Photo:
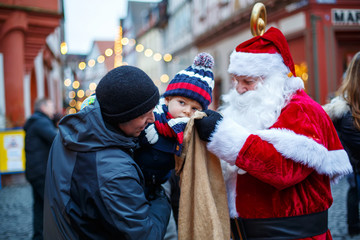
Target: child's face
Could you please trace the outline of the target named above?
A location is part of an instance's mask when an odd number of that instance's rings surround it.
[[[169,112],[174,118],[187,117],[191,117],[197,110],[201,111],[202,109],[201,105],[196,101],[185,97],[179,96],[171,96],[165,98],[165,103],[168,107]]]

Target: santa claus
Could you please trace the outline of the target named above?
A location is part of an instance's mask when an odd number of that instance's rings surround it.
[[[333,201],[331,193],[330,182],[336,182],[343,176],[352,171],[348,157],[341,144],[331,121],[320,105],[314,101],[304,92],[302,80],[295,75],[294,64],[285,37],[277,28],[270,28],[265,34],[253,38],[237,46],[230,57],[229,71],[234,83],[234,88],[223,97],[224,104],[220,109],[222,116],[214,111],[207,110],[208,117],[195,122],[201,139],[208,141],[207,148],[221,159],[227,189],[232,228],[232,239],[278,240],[283,239],[332,239],[327,223],[327,211]]]

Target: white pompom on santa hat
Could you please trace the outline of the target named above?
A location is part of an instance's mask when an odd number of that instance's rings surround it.
[[[272,27],[261,36],[254,37],[238,45],[232,53],[230,57],[230,62],[228,70],[229,73],[240,76],[255,76],[253,77],[262,76],[266,77],[276,73],[287,74],[292,73],[292,76],[296,77],[294,63],[285,37],[279,29]]]

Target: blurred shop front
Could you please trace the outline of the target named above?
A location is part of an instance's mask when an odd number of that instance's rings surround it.
[[[296,75],[304,80],[306,92],[315,100],[321,104],[325,104],[333,96],[341,83],[343,75],[349,62],[356,52],[360,51],[360,1],[356,0],[291,0],[287,1],[275,0],[264,0],[267,12],[267,30],[272,26],[280,29],[287,39],[296,66]],[[231,5],[231,0],[226,7],[234,9],[235,13],[229,18],[222,21],[215,25],[209,17],[198,15],[194,22],[199,21],[206,30],[197,34],[196,39],[196,45],[200,51],[207,51],[217,57],[217,70],[216,81],[221,82],[220,87],[222,93],[227,92],[231,85],[227,70],[230,54],[237,45],[251,38],[250,27],[250,20],[251,9],[254,1],[246,5]],[[218,13],[223,9],[217,9]]]
[[[343,76],[351,59],[360,49],[360,1],[322,0],[318,0],[311,4],[307,5],[303,10],[280,20],[296,18],[302,21],[291,21],[283,28],[289,28],[298,22],[305,22],[305,29],[286,35],[296,66],[297,75],[304,80],[306,89],[311,97],[321,104],[324,104],[331,99],[342,82]]]
[[[62,110],[62,74],[60,48],[60,44],[63,36],[61,20],[63,19],[62,0],[29,0],[27,1],[0,1],[0,188],[3,186],[25,181],[24,175],[25,167],[24,140],[25,133],[22,128],[27,118],[34,112],[33,105],[37,98],[48,97],[54,101],[58,112]]]

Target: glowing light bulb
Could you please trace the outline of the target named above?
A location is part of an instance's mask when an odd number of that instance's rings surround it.
[[[78,81],[74,81],[72,86],[73,86],[74,89],[78,89],[80,86],[80,82]]]
[[[68,113],[71,114],[75,114],[77,112],[75,108],[70,108]]]
[[[105,50],[105,54],[108,58],[109,57],[113,54],[113,50],[110,48],[109,48]]]
[[[90,59],[88,62],[88,66],[91,67],[93,67],[95,64],[96,63],[94,59]]]
[[[75,107],[76,103],[76,100],[72,99],[69,101],[69,106],[71,107]]]
[[[67,45],[65,42],[62,42],[60,46],[60,50],[61,54],[65,55],[66,54],[68,50]]]
[[[81,101],[77,101],[76,104],[76,106],[75,106],[78,111],[79,109],[80,111],[81,107],[82,102]]]
[[[97,84],[93,82],[89,84],[89,88],[91,91],[95,91],[95,90],[97,86]]]
[[[97,61],[99,63],[103,63],[105,61],[105,57],[103,55],[99,55],[101,56],[98,56]]]
[[[134,46],[136,44],[136,40],[134,39],[130,39],[129,42],[129,46]]]
[[[69,94],[69,98],[75,98],[76,95],[74,91],[70,91]]]
[[[163,61],[170,62],[172,59],[172,55],[167,53],[168,54],[165,54],[163,58],[165,60]]]
[[[165,83],[169,81],[169,76],[167,74],[163,74],[162,76],[161,74],[160,81],[164,83]]]
[[[77,93],[77,95],[79,98],[83,98],[85,94],[84,90],[80,89]]]
[[[137,52],[142,52],[144,50],[144,46],[142,44],[138,44],[135,49],[136,49]]]
[[[80,70],[84,70],[86,67],[86,63],[84,62],[80,62],[78,66],[78,67]]]
[[[151,57],[153,53],[154,52],[150,49],[146,49],[144,53],[145,56],[147,57]]]
[[[71,80],[68,78],[64,80],[64,84],[67,88],[68,87],[71,85]]]
[[[125,37],[121,39],[121,44],[123,45],[127,45],[129,43],[129,39]]]
[[[163,56],[159,53],[155,53],[153,57],[154,60],[157,61],[161,61],[162,57]]]

